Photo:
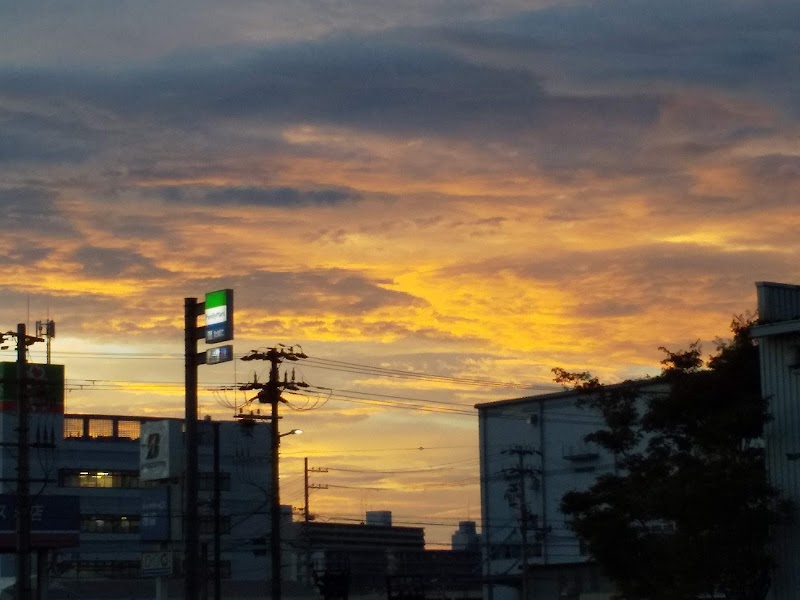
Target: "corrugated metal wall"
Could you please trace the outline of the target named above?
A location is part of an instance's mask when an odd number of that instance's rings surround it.
[[[762,391],[769,400],[772,420],[766,427],[765,436],[766,464],[772,483],[782,490],[785,496],[794,502],[796,507],[800,507],[800,413],[800,371],[793,366],[797,363],[800,333],[779,335],[769,335],[760,338],[760,355]],[[775,541],[775,554],[778,564],[769,596],[771,600],[794,600],[800,596],[800,527],[797,523],[785,525]],[[759,319],[763,322],[771,323],[798,319],[800,315],[800,286],[769,283],[757,283]]]
[[[800,286],[787,284],[767,282],[757,282],[758,309],[760,321],[769,323],[779,321],[793,320],[800,318]]]

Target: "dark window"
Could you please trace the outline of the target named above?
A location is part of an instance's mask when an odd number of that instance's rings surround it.
[[[133,578],[141,576],[140,561],[136,560],[78,560],[76,561],[65,561],[58,566],[64,572],[70,572],[74,573],[76,578],[81,579],[122,578]]]
[[[200,517],[199,530],[201,534],[212,535],[214,532],[214,519],[213,515],[201,515]],[[222,534],[229,534],[231,530],[231,518],[227,515],[220,515],[220,530]]]
[[[213,491],[214,487],[214,473],[198,473],[198,489],[201,491]],[[220,491],[230,491],[231,485],[231,475],[227,472],[220,472],[219,476],[220,480]]]
[[[140,525],[140,515],[120,515],[99,514],[95,515],[81,515],[81,533],[138,533]]]
[[[223,560],[219,562],[220,574],[220,579],[231,579],[231,560]],[[214,577],[214,561],[210,559],[207,563],[207,568],[205,572],[206,578],[211,581]],[[177,576],[183,576],[184,561],[176,557],[176,564],[177,570],[175,574]]]

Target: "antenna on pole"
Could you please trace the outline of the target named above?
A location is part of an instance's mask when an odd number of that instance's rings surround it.
[[[42,321],[36,321],[35,325],[36,337],[42,337],[46,338],[46,363],[51,365],[51,341],[55,336],[55,322],[49,319]]]

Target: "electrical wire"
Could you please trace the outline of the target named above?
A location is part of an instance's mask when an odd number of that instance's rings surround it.
[[[517,382],[506,382],[470,377],[456,377],[418,371],[412,371],[368,365],[312,356],[308,356],[302,364],[311,367],[348,373],[372,375],[378,375],[382,377],[455,384],[505,389],[537,390],[550,392],[559,391],[562,387],[555,384],[529,384]],[[54,353],[54,357],[96,358],[126,360],[183,360],[185,355],[176,353],[116,352],[63,351]]]

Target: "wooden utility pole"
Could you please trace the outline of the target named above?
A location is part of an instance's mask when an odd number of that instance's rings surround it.
[[[29,407],[27,395],[27,362],[26,357],[27,345],[26,324],[17,324],[17,430],[17,483],[16,502],[17,506],[16,523],[16,600],[30,600],[31,596],[30,580],[31,516],[29,457]]]
[[[309,504],[309,493],[311,489],[328,489],[328,484],[310,484],[309,479],[310,473],[314,472],[317,473],[327,473],[329,468],[309,468],[308,464],[308,460],[307,456],[304,460],[304,470],[305,478],[304,494],[305,498],[304,511],[304,520],[306,524],[311,520]]]
[[[271,471],[270,512],[270,566],[272,578],[271,585],[271,600],[281,600],[282,586],[281,533],[280,529],[281,519],[280,508],[279,463],[280,434],[278,424],[280,418],[278,408],[279,402],[286,402],[281,396],[281,389],[297,391],[302,387],[308,387],[306,383],[292,381],[280,380],[279,366],[284,360],[295,361],[308,358],[302,351],[295,352],[293,347],[273,348],[263,352],[254,351],[242,358],[243,361],[256,360],[266,360],[271,363],[269,381],[256,396],[260,403],[269,403],[271,407],[271,433],[270,442],[272,458]]]
[[[510,502],[518,502],[518,508],[519,514],[518,519],[521,542],[520,554],[521,568],[521,600],[528,600],[528,550],[529,512],[526,495],[526,477],[535,476],[536,470],[524,466],[524,457],[537,453],[534,449],[522,446],[514,446],[502,451],[503,454],[516,455],[518,460],[517,467],[505,469],[504,473],[509,482],[512,489],[507,495]],[[516,500],[512,497],[516,495]]]

